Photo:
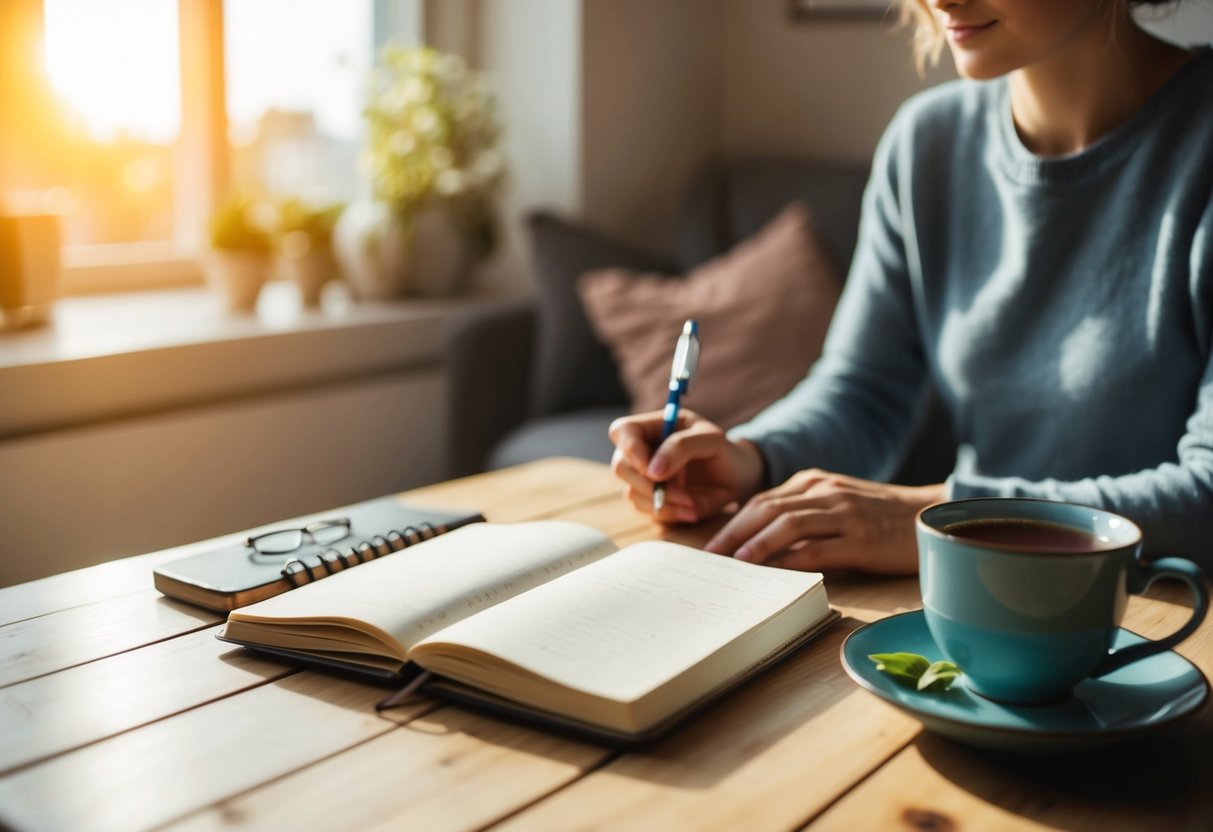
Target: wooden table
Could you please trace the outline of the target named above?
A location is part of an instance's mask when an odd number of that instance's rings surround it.
[[[1207,707],[1177,730],[1092,754],[1022,757],[972,749],[922,732],[919,723],[853,684],[840,667],[839,645],[860,624],[920,606],[916,580],[827,575],[828,593],[844,618],[803,652],[722,700],[669,738],[642,752],[622,753],[427,701],[379,715],[372,709],[385,690],[252,657],[213,638],[222,616],[166,599],[151,587],[153,565],[201,549],[199,544],[118,561],[0,590],[0,825],[19,830],[196,830],[236,827],[296,829],[697,829],[1213,829],[1213,709]],[[559,517],[588,523],[627,543],[662,533],[621,499],[618,486],[603,465],[555,459],[408,492],[416,502],[479,508],[493,522]],[[1180,593],[1165,587],[1131,603],[1125,626],[1151,637],[1171,630],[1187,615]],[[1208,674],[1213,670],[1212,622],[1179,648]],[[669,536],[684,542],[703,543],[709,529],[683,529]]]

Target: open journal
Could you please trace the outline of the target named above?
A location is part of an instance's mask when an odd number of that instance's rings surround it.
[[[409,661],[437,675],[425,691],[597,736],[622,741],[651,739],[695,709],[799,646],[832,618],[821,575],[754,565],[666,541],[646,541],[619,550],[608,537],[588,527],[559,520],[511,524],[476,523],[419,544],[409,550],[232,612],[219,638],[270,652],[397,679]]]

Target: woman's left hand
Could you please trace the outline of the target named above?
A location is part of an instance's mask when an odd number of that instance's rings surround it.
[[[707,544],[706,550],[755,563],[808,571],[850,569],[883,574],[914,574],[918,569],[915,521],[918,510],[947,498],[945,484],[912,487],[878,483],[815,469],[798,472],[783,484],[753,497]]]

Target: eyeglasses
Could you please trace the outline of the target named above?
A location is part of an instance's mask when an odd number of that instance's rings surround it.
[[[271,555],[285,554],[297,550],[308,540],[322,546],[328,546],[350,535],[352,526],[351,519],[342,517],[314,522],[300,528],[276,530],[248,537],[244,544],[260,554]]]

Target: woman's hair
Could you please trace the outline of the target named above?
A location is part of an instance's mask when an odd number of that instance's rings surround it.
[[[926,66],[937,66],[945,43],[945,36],[937,20],[927,4],[927,0],[899,0],[900,10],[899,21],[900,25],[912,28],[912,36],[911,40],[916,67],[920,75],[924,73]]]
[[[928,0],[899,0],[900,10],[899,20],[901,25],[913,28],[912,45],[917,69],[921,75],[928,65],[933,66],[937,65],[945,44],[945,35],[929,6]],[[1128,7],[1147,6],[1173,6],[1178,4],[1181,0],[1103,0],[1112,3],[1126,3]],[[1058,2],[1069,2],[1069,0],[1058,0]]]

